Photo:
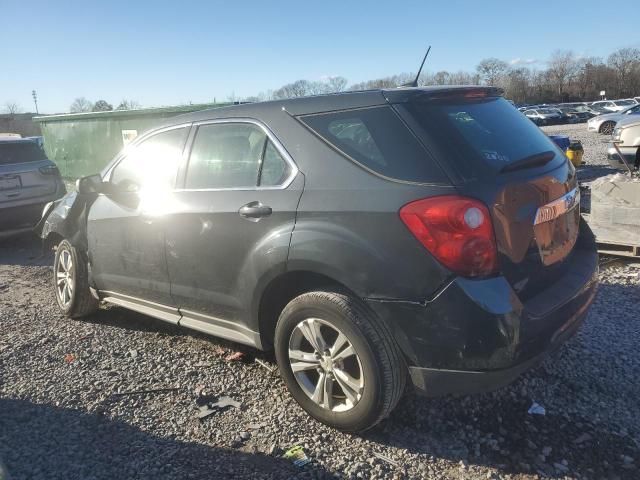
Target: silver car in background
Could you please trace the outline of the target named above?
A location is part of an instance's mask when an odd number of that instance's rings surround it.
[[[591,118],[587,123],[587,129],[591,132],[596,132],[607,135],[611,135],[617,123],[632,116],[638,115],[638,119],[640,119],[640,105],[635,104],[619,112],[604,114]]]
[[[562,113],[558,110],[554,108],[539,108],[537,109],[528,109],[523,112],[525,116],[531,120],[537,125],[544,125],[555,124],[560,122],[562,118]]]
[[[591,106],[598,106],[603,108],[611,112],[619,112],[629,107],[637,104],[635,100],[631,99],[621,99],[619,100],[606,100],[598,101],[591,103]]]
[[[0,139],[0,239],[9,236],[31,230],[40,219],[45,205],[61,197],[67,192],[56,165],[47,158],[45,153],[38,143],[32,139],[22,139],[3,135]]]

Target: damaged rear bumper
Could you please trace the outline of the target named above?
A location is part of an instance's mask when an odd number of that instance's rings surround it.
[[[428,396],[439,396],[449,394],[466,394],[494,390],[510,383],[525,371],[539,363],[575,333],[582,323],[595,296],[597,285],[598,260],[595,248],[573,251],[571,267],[563,277],[540,294],[522,303],[504,277],[479,280],[456,278],[432,299],[423,303],[366,299],[368,303],[388,324],[408,363],[410,377],[418,392]]]

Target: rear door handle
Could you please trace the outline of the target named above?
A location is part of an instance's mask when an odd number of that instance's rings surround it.
[[[264,205],[257,201],[255,202],[251,202],[241,207],[238,212],[240,216],[249,220],[253,221],[257,221],[264,217],[270,216],[272,213],[272,207]]]

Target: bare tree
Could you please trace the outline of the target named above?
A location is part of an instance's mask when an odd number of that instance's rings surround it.
[[[346,78],[341,76],[333,76],[329,78],[327,82],[329,86],[329,91],[334,92],[340,92],[344,91],[346,87],[348,82]]]
[[[4,108],[7,114],[14,115],[21,112],[21,108],[17,102],[13,101],[9,101],[5,103]]]
[[[484,59],[477,65],[476,70],[480,77],[487,85],[496,86],[501,78],[506,72],[508,68],[508,63],[493,57],[491,58]]]
[[[131,100],[123,99],[120,103],[116,108],[116,110],[132,110],[141,108],[141,107],[140,103],[134,100]]]
[[[70,113],[77,113],[88,112],[92,111],[93,103],[84,97],[79,97],[74,100],[70,106]]]
[[[94,112],[107,111],[111,111],[113,110],[113,106],[104,100],[98,100],[93,106],[92,111]]]
[[[607,60],[608,65],[615,70],[617,79],[618,95],[623,96],[632,94],[632,84],[638,84],[637,78],[640,73],[640,49],[634,48],[622,48],[611,54]]]
[[[551,88],[556,92],[560,101],[563,101],[565,96],[565,89],[568,84],[580,70],[580,66],[573,52],[568,51],[557,50],[552,55],[548,63],[547,74]]]
[[[274,92],[274,97],[277,99],[295,98],[305,96],[310,94],[311,90],[311,83],[307,80],[301,79],[289,84],[283,86]]]

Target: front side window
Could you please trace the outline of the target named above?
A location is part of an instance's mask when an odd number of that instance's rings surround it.
[[[174,188],[177,173],[188,131],[188,127],[182,127],[154,134],[134,146],[117,165],[112,172],[110,182],[115,185],[121,190],[130,191],[138,191],[143,189],[164,190]]]

